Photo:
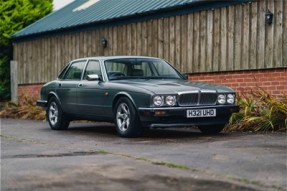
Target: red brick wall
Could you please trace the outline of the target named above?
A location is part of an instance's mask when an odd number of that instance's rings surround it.
[[[39,98],[40,96],[40,88],[41,88],[43,84],[26,84],[24,85],[19,85],[18,88],[18,95],[20,100],[23,95],[26,95],[30,97],[35,98],[35,100]]]
[[[283,95],[283,94],[287,95],[287,68],[283,69],[260,70],[250,71],[226,72],[215,73],[189,74],[189,80],[209,82],[210,83],[214,83],[223,84],[229,86],[233,88],[237,91],[242,93],[243,92],[248,92],[252,89],[255,89],[256,87],[260,87],[269,92],[273,95],[278,96]],[[37,99],[39,98],[39,91],[43,84],[29,84],[27,85],[19,85],[18,90],[18,94],[21,98],[21,95],[26,94]]]
[[[257,87],[263,88],[265,90],[275,96],[287,95],[287,68],[282,69],[258,70],[245,71],[229,72],[209,73],[195,74],[189,74],[189,80],[209,82],[210,83],[214,83],[223,84],[233,88],[237,91],[241,93],[248,92],[252,89],[254,89]]]

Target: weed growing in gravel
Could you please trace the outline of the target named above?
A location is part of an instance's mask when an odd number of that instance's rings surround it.
[[[171,168],[175,168],[185,170],[189,170],[189,168],[187,166],[183,165],[176,164],[163,161],[152,161],[152,164],[166,166]]]
[[[240,112],[233,114],[230,120],[230,124],[226,127],[225,131],[255,131],[253,132],[262,131],[264,132],[269,131],[287,131],[287,94],[279,98],[275,98],[265,91],[261,89],[259,89],[251,92],[250,95],[244,95],[238,98],[238,104],[240,108]]]

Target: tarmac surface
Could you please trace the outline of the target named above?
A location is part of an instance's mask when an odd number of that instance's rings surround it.
[[[47,191],[69,190],[73,191],[106,190],[221,190],[287,190],[287,138],[286,133],[269,133],[265,134],[243,133],[224,133],[214,136],[207,136],[192,128],[160,130],[146,130],[141,138],[125,139],[117,136],[113,124],[103,123],[85,123],[73,122],[68,130],[62,131],[52,131],[46,122],[38,121],[10,119],[0,119],[1,133],[1,190],[19,190],[24,191],[28,190]]]

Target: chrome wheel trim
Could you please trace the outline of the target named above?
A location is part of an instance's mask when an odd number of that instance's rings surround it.
[[[59,116],[58,108],[57,104],[55,102],[51,102],[50,106],[49,107],[49,119],[50,123],[54,126],[58,121],[58,116],[59,118],[58,114]]]
[[[121,103],[118,107],[117,109],[116,116],[117,125],[119,129],[119,130],[124,132],[125,131],[129,128],[130,124],[130,110],[127,104],[125,103]]]

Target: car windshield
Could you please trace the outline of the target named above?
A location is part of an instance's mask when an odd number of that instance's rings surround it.
[[[122,58],[120,59],[114,59],[106,60],[105,62],[105,66],[106,70],[109,80],[130,79],[182,79],[182,77],[180,73],[174,69],[174,68],[164,61],[159,59],[150,59],[128,58]]]

